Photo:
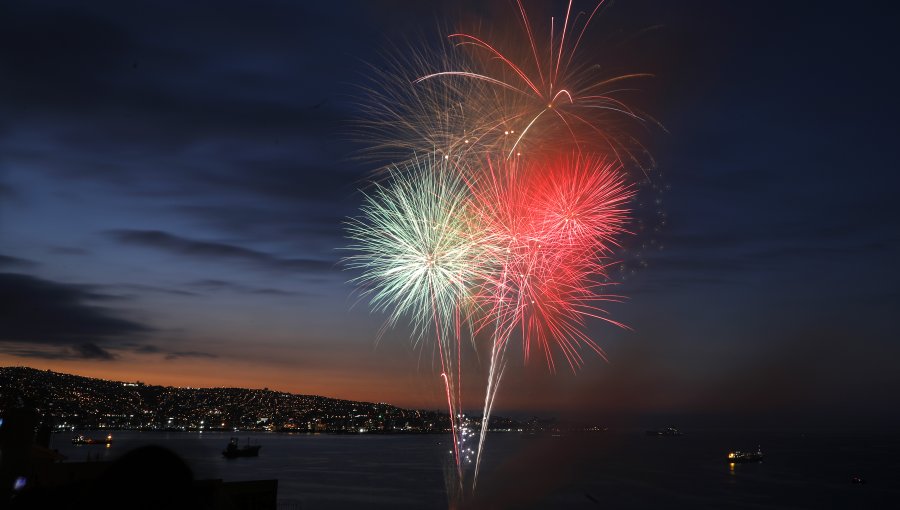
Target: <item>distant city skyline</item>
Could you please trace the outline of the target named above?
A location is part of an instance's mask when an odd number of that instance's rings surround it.
[[[212,431],[216,430],[290,432],[362,433],[446,433],[451,429],[447,413],[428,409],[404,409],[384,403],[334,399],[324,395],[306,395],[275,391],[267,388],[255,389],[230,387],[202,388],[163,386],[90,378],[70,374],[15,367],[0,367],[0,403],[3,409],[14,409],[22,403],[37,413],[42,423],[54,430],[90,430],[95,429]],[[553,421],[534,417],[521,422],[504,417],[492,416],[491,429],[526,429],[532,432],[548,428]],[[474,423],[480,422],[480,416],[468,418]]]
[[[361,185],[374,165],[354,157],[360,148],[347,133],[360,113],[354,98],[369,77],[366,64],[384,62],[380,50],[409,38],[434,37],[435,20],[493,19],[508,14],[506,2],[258,3],[252,6],[208,1],[167,7],[154,2],[49,2],[5,3],[0,15],[0,366],[26,366],[107,379],[193,387],[240,386],[436,410],[442,392],[432,344],[413,345],[404,326],[379,334],[384,321],[347,282],[355,275],[340,266],[346,244],[343,221],[358,212]],[[900,391],[898,328],[900,237],[895,202],[898,74],[894,54],[898,35],[878,4],[793,2],[770,9],[724,2],[631,0],[606,6],[588,42],[598,65],[654,74],[634,96],[636,103],[665,126],[642,134],[661,171],[664,193],[642,196],[637,214],[666,214],[665,227],[653,234],[636,230],[620,256],[629,268],[616,290],[629,299],[609,307],[631,330],[591,322],[588,332],[608,354],[609,363],[591,354],[577,374],[562,366],[554,375],[537,359],[524,365],[521,348],[512,349],[496,412],[551,413],[561,417],[654,413],[751,414],[897,423],[900,413],[884,404],[884,395]],[[462,407],[477,407],[486,366],[472,354]],[[567,4],[555,1],[540,14],[548,18]]]

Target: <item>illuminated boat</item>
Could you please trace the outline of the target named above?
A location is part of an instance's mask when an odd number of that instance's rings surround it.
[[[733,451],[728,453],[727,459],[729,463],[761,462],[763,458],[763,454],[760,447],[756,452],[751,452]]]
[[[87,437],[83,435],[77,435],[72,438],[72,443],[76,445],[108,445],[112,443],[112,435],[110,434],[105,437],[107,438],[100,439],[96,439],[91,437]]]
[[[261,445],[250,445],[248,440],[248,444],[241,446],[239,444],[238,438],[232,437],[223,453],[226,458],[249,457],[258,457]]]
[[[653,430],[647,430],[646,433],[649,436],[680,436],[681,432],[676,429],[672,427],[666,427],[668,428]]]

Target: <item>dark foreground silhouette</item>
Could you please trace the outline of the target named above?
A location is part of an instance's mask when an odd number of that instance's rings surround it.
[[[224,483],[220,480],[195,480],[189,466],[176,454],[165,448],[157,446],[144,446],[131,451],[107,466],[99,477],[92,480],[71,482],[56,486],[40,487],[18,493],[11,500],[11,509],[29,509],[62,508],[99,510],[116,509],[228,509],[267,509],[276,507],[276,492],[277,482],[273,480],[239,483]]]
[[[119,509],[123,508],[150,509],[164,508],[181,509],[210,507],[201,504],[201,499],[195,490],[192,472],[185,462],[169,450],[158,446],[146,446],[131,451],[109,465],[100,477],[92,481],[68,483],[57,487],[38,488],[24,491],[12,499],[12,508],[66,508]]]

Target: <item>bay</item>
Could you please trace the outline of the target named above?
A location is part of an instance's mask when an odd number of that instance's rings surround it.
[[[679,437],[650,437],[637,429],[554,436],[533,436],[522,433],[490,433],[475,496],[465,506],[492,508],[758,508],[892,508],[900,496],[900,438],[892,434],[784,431],[692,430]],[[55,434],[51,445],[72,461],[111,460],[136,447],[154,443],[176,452],[192,469],[196,479],[219,478],[227,481],[278,479],[279,509],[410,508],[448,508],[445,471],[449,468],[449,437],[442,435],[352,435],[257,433],[112,431],[114,440],[110,447],[72,445],[68,433]],[[221,453],[231,436],[263,446],[258,458],[225,459]],[[765,453],[762,463],[729,465],[724,456],[732,449],[755,450],[758,444]],[[103,437],[110,431],[84,431],[85,436]],[[865,484],[851,483],[853,475],[863,477]],[[471,464],[466,471],[471,479]]]

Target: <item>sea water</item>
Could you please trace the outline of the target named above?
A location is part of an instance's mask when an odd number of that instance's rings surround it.
[[[893,508],[900,499],[900,439],[895,435],[761,431],[689,430],[677,437],[653,437],[635,429],[587,433],[537,436],[521,433],[492,433],[488,436],[477,487],[465,506],[492,508],[661,508],[684,509],[709,508]],[[452,468],[448,435],[352,435],[259,433],[114,431],[111,446],[72,446],[69,433],[54,434],[52,445],[71,461],[111,460],[136,447],[153,443],[172,450],[188,463],[197,479],[216,478],[228,481],[278,479],[278,502],[281,510],[365,508],[374,509],[448,508],[446,472]],[[231,436],[263,446],[258,457],[227,459],[221,454]],[[762,463],[728,464],[727,452],[734,449],[755,451],[759,446],[765,455]],[[85,436],[104,437],[110,431],[85,431]],[[473,465],[464,465],[470,486]],[[862,477],[864,484],[852,483],[852,476]]]

